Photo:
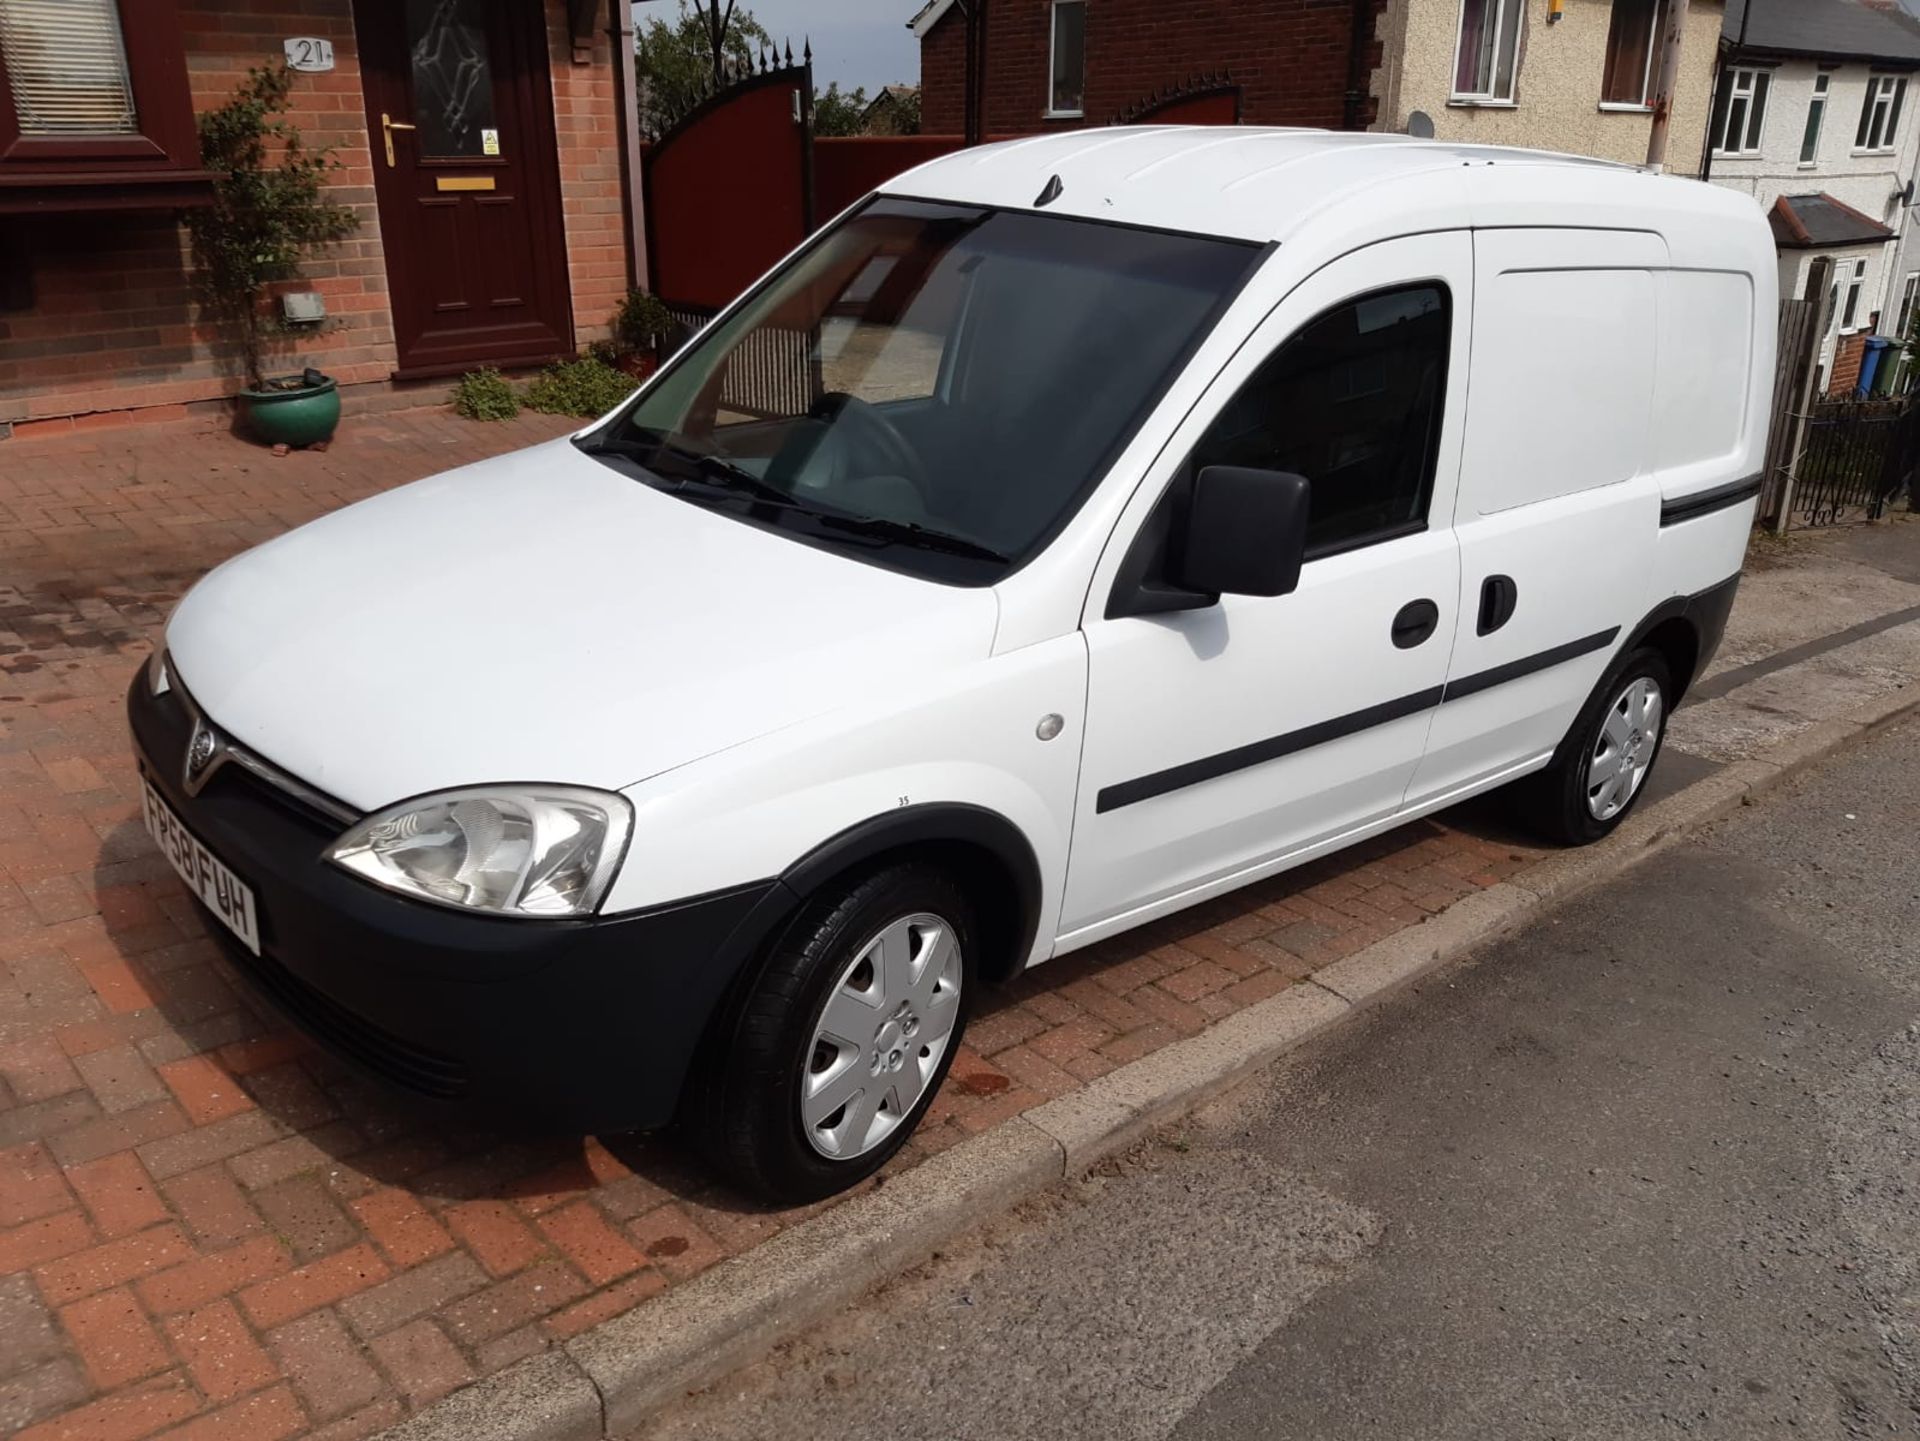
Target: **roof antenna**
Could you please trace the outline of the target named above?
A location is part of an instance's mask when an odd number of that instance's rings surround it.
[[[1034,203],[1037,208],[1044,208],[1060,197],[1064,192],[1064,186],[1058,174],[1053,174]]]

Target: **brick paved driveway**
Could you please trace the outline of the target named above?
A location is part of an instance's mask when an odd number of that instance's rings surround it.
[[[330,453],[275,459],[225,436],[172,428],[0,445],[0,1256],[0,1434],[124,1441],[160,1434],[199,1438],[368,1435],[459,1385],[635,1305],[808,1214],[766,1211],[725,1191],[665,1141],[631,1137],[544,1140],[449,1132],[366,1084],[277,1024],[221,961],[188,900],[142,832],[120,704],[168,606],[211,563],[288,526],[378,489],[566,430],[542,416],[488,428],[425,412],[351,424]],[[1520,869],[1533,854],[1493,830],[1427,822],[1047,967],[1002,991],[976,1025],[901,1168],[1183,1036]]]

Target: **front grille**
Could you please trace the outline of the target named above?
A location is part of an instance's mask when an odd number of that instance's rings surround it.
[[[314,988],[269,956],[256,956],[215,922],[208,927],[217,932],[224,953],[240,973],[307,1031],[341,1055],[401,1087],[431,1098],[453,1099],[465,1094],[469,1084],[468,1070],[460,1062],[392,1036]]]
[[[257,803],[274,807],[313,831],[316,836],[329,841],[339,836],[345,828],[344,824],[290,791],[273,783],[237,761],[229,761],[218,768],[205,782],[200,795],[216,800],[229,798],[245,803]]]
[[[224,749],[200,785],[197,793],[214,800],[225,799],[245,805],[264,803],[330,840],[359,818],[357,811],[307,785],[231,737],[203,711],[187,689],[177,670],[172,670],[168,691],[145,702],[158,727],[151,741],[150,759],[177,779],[198,720],[217,734]]]

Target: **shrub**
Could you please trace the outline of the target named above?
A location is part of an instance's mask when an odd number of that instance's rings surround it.
[[[452,392],[451,399],[455,413],[472,420],[493,421],[512,419],[519,411],[519,402],[511,383],[497,369],[483,368],[462,376]]]
[[[612,318],[611,328],[614,339],[621,348],[630,354],[655,350],[660,340],[672,333],[676,323],[675,318],[662,301],[644,289],[636,288],[630,290]]]
[[[203,166],[215,175],[211,204],[185,212],[201,296],[209,311],[231,336],[250,385],[260,382],[268,342],[281,328],[266,312],[264,302],[268,285],[297,277],[300,260],[313,249],[346,238],[359,224],[354,210],[330,201],[326,188],[328,173],[339,168],[329,149],[309,150],[285,116],[294,78],[284,64],[252,69],[231,99],[198,117],[199,146]]]
[[[612,409],[634,391],[637,382],[595,358],[589,357],[548,367],[528,384],[524,398],[527,407],[542,413],[594,417]]]

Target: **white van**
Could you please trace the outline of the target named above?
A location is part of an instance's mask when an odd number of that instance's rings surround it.
[[[868,1175],[903,1143],[946,1071],[980,992],[1026,968],[1511,781],[1550,836],[1590,841],[1621,823],[1658,756],[1665,719],[1721,638],[1757,494],[1774,364],[1775,262],[1768,228],[1748,196],[1567,157],[1367,135],[1163,128],[1071,134],[975,149],[916,169],[827,228],[697,336],[628,405],[578,435],[403,487],[310,524],[219,567],[183,601],[129,702],[152,830],[214,916],[237,964],[295,1019],[350,1059],[415,1093],[581,1131],[661,1126],[678,1116],[737,1181],[772,1198],[819,1197]]]

